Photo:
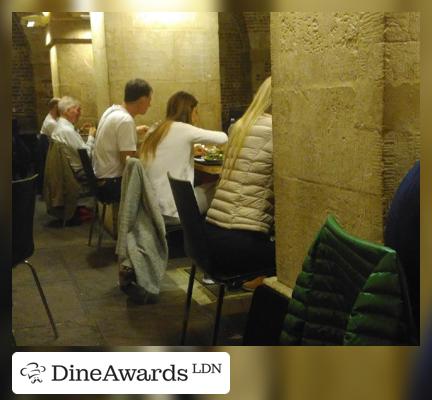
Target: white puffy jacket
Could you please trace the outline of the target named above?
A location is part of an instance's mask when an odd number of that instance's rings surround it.
[[[223,228],[232,229],[242,229],[267,233],[273,228],[274,214],[273,167],[272,117],[267,113],[258,118],[245,139],[230,176],[228,177],[228,171],[223,169],[216,191],[215,195],[207,214],[207,221]]]

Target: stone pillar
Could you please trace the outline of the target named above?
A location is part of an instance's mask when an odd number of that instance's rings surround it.
[[[415,73],[418,57],[418,44],[388,43],[384,40],[393,37],[390,33],[403,30],[418,39],[418,20],[415,15],[388,16],[383,13],[273,13],[271,19],[273,94],[274,158],[276,207],[277,280],[292,288],[308,249],[328,213],[332,213],[347,231],[366,240],[381,242],[383,237],[383,218],[385,211],[384,191],[390,199],[401,176],[416,157],[418,125],[418,77]],[[386,175],[398,179],[385,179]]]
[[[91,12],[90,15],[93,51],[95,84],[97,89],[96,94],[96,101],[98,117],[99,118],[111,103],[110,99],[109,86],[108,69],[106,49],[105,38],[105,29],[104,12]]]
[[[385,49],[384,67],[385,71],[384,82],[384,107],[383,130],[384,145],[383,206],[386,210],[400,181],[416,159],[420,159],[420,36],[420,14],[415,12],[403,13],[386,13]]]
[[[196,96],[199,102],[199,110],[202,126],[211,129],[219,129],[221,124],[218,29],[218,20],[217,13],[151,13],[105,13],[105,39],[109,80],[110,98],[113,103],[122,103],[124,86],[127,81],[134,78],[142,78],[149,81],[154,90],[152,105],[147,114],[136,118],[137,123],[150,124],[164,117],[168,98],[176,91],[183,90],[190,92]]]
[[[79,100],[82,105],[82,113],[80,124],[87,122],[97,123],[96,98],[96,88],[94,71],[93,66],[93,54],[90,24],[88,19],[83,19],[78,15],[71,16],[69,13],[51,13],[49,26],[47,32],[47,45],[50,49],[50,56],[53,90],[54,96],[60,96],[69,95]]]

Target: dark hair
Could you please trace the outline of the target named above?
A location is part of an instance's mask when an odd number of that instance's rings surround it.
[[[188,93],[183,91],[179,91],[170,97],[167,105],[166,114],[166,120],[181,122],[191,124],[191,120],[192,110],[197,106],[198,102],[196,98],[192,95]]]
[[[141,154],[140,158],[145,162],[149,159],[154,158],[157,147],[168,133],[173,122],[181,122],[189,124],[192,124],[192,111],[198,104],[197,99],[192,95],[183,91],[179,91],[170,97],[167,105],[166,118],[155,130],[149,132],[141,146],[140,152]]]
[[[124,102],[133,102],[144,96],[149,97],[153,90],[149,83],[142,79],[134,79],[127,82],[125,87],[124,94]]]
[[[54,97],[53,98],[49,100],[48,104],[49,110],[51,110],[55,107],[57,107],[60,100],[60,98]]]

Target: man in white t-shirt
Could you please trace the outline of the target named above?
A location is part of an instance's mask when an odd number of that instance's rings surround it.
[[[140,79],[135,79],[128,82],[125,87],[124,94],[124,101],[122,105],[113,105],[104,112],[99,122],[96,137],[93,155],[93,166],[96,177],[100,180],[100,185],[99,189],[101,197],[109,201],[119,202],[121,190],[121,178],[123,174],[126,158],[129,156],[135,157],[137,149],[137,134],[144,134],[147,130],[146,126],[136,126],[134,119],[136,115],[145,114],[151,104],[152,90],[151,86],[144,80]]]
[[[47,137],[51,137],[52,133],[54,130],[57,124],[57,120],[59,116],[58,106],[59,98],[54,97],[48,102],[49,111],[44,120],[41,128],[40,133],[42,135],[46,135]]]

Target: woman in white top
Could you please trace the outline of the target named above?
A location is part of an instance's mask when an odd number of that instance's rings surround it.
[[[167,224],[178,221],[178,215],[167,176],[168,171],[175,178],[187,180],[194,184],[194,169],[193,148],[196,143],[221,145],[227,142],[227,136],[224,132],[207,130],[197,127],[198,120],[197,99],[191,94],[181,91],[172,95],[168,102],[165,120],[153,130],[147,134],[141,146],[140,157],[146,168],[148,176],[159,200],[160,208]],[[201,212],[205,213],[209,206],[208,191],[203,187],[195,187],[195,192]]]

